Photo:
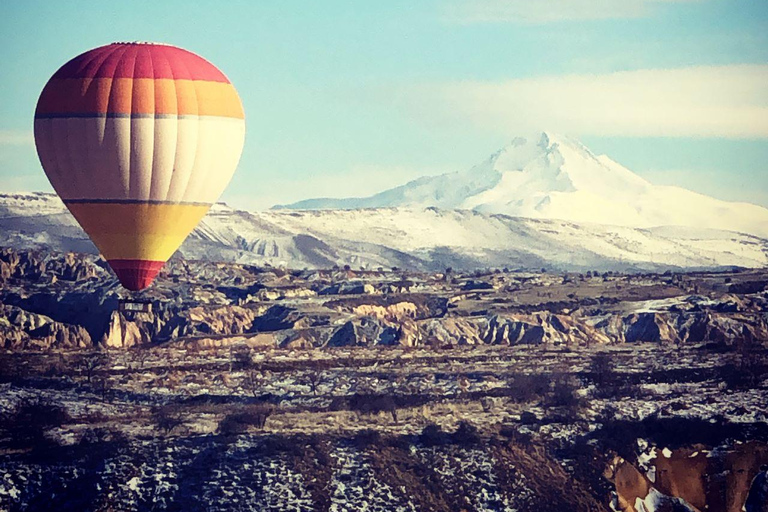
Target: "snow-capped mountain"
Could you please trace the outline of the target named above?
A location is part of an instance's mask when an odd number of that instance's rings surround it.
[[[426,270],[490,268],[582,270],[649,270],[713,268],[733,266],[763,267],[768,265],[768,240],[750,235],[718,230],[675,227],[645,229],[489,214],[468,210],[444,210],[436,208],[394,208],[343,210],[245,212],[218,203],[177,252],[185,258],[275,265],[296,268],[325,268],[338,264],[375,268],[379,266]],[[43,248],[61,251],[96,252],[95,248],[57,197],[52,194],[27,193],[23,194],[0,194],[0,245],[18,248]]]
[[[597,156],[579,142],[569,138],[546,132],[536,137],[515,139],[505,147],[469,170],[422,178],[366,198],[334,199],[312,199],[277,208],[298,209],[351,209],[392,207],[458,209],[467,209],[479,212],[543,219],[560,219],[574,222],[608,224],[644,228],[671,225],[723,229],[768,237],[768,209],[751,204],[722,201],[678,187],[654,185],[606,156]]]

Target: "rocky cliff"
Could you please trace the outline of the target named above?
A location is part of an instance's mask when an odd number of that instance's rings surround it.
[[[763,271],[687,274],[558,274],[493,271],[468,274],[338,270],[298,271],[244,265],[171,260],[154,286],[142,294],[130,295],[120,289],[100,258],[84,255],[1,250],[0,325],[3,347],[21,349],[73,348],[95,346],[122,348],[172,341],[216,339],[216,345],[245,341],[268,332],[274,346],[469,345],[485,344],[506,345],[547,344],[573,346],[614,343],[708,343],[728,345],[738,342],[760,342],[768,338],[768,297]],[[138,300],[150,304],[151,311],[137,312],[118,308],[120,302]]]

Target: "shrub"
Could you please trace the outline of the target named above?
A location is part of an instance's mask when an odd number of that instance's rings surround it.
[[[481,438],[478,428],[463,419],[459,424],[457,429],[452,436],[454,443],[464,446],[480,444]]]
[[[576,394],[576,388],[572,379],[565,375],[561,375],[556,378],[553,390],[547,401],[547,404],[554,407],[561,407],[576,408],[580,406],[580,400]]]
[[[81,355],[75,359],[75,367],[81,374],[85,376],[88,383],[90,385],[93,377],[96,373],[100,372],[109,361],[108,357],[104,353],[98,352],[89,352]]]
[[[359,449],[364,449],[373,446],[381,445],[382,441],[381,435],[378,431],[371,429],[365,429],[356,433],[352,440],[353,444]]]
[[[225,435],[235,435],[245,433],[251,427],[255,427],[259,429],[263,429],[269,416],[273,413],[274,407],[268,404],[253,404],[225,416],[219,424],[218,428],[219,432]]]
[[[449,439],[448,435],[442,429],[439,425],[432,423],[424,427],[419,437],[420,442],[425,446],[431,447],[432,446],[440,446],[448,443]]]
[[[232,371],[242,371],[250,368],[253,363],[250,349],[245,348],[243,349],[239,349],[232,352],[231,367]]]
[[[11,445],[15,447],[29,448],[48,443],[45,434],[48,430],[60,426],[72,419],[64,408],[41,399],[35,400],[23,400],[10,412],[2,417],[2,428],[8,433]]]
[[[508,439],[518,445],[527,446],[531,444],[533,439],[531,435],[527,433],[520,432],[515,426],[511,425],[503,425],[499,430],[500,435]],[[531,414],[526,412],[522,414]]]
[[[393,397],[388,395],[370,395],[357,393],[350,396],[347,400],[350,410],[356,411],[365,414],[374,414],[382,412],[389,412],[392,416],[394,422],[397,423],[398,419],[397,414],[397,406]]]
[[[520,374],[511,379],[508,390],[508,397],[514,401],[519,402],[528,402],[546,395],[549,390],[550,384],[550,379],[547,375],[539,374]]]
[[[103,443],[109,442],[116,443],[123,445],[127,444],[128,440],[124,434],[120,431],[106,428],[95,428],[91,429],[87,429],[80,437],[79,443],[85,445]]]
[[[271,435],[263,438],[260,448],[260,452],[266,456],[273,456],[281,454],[295,456],[300,456],[304,454],[307,443],[313,440],[304,436],[289,436]]]
[[[620,411],[617,407],[611,404],[606,404],[602,409],[596,419],[598,423],[604,424],[615,421]]]
[[[610,354],[606,352],[599,352],[593,356],[590,363],[590,368],[591,378],[595,385],[599,386],[607,383],[612,380],[614,368],[614,362]]]
[[[321,383],[326,379],[326,375],[322,368],[327,365],[319,366],[309,369],[305,375],[305,380],[306,384],[309,388],[313,395],[317,395],[318,389]]]
[[[490,397],[485,396],[480,399],[480,402],[484,412],[488,413],[492,411],[495,407],[496,403],[494,399]]]
[[[154,409],[152,413],[152,419],[156,427],[166,435],[169,435],[174,429],[183,424],[183,416],[182,409],[178,406],[162,406]]]

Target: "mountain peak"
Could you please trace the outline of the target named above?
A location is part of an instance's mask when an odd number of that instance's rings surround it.
[[[768,208],[722,201],[691,192],[681,188],[656,186],[604,155],[598,156],[576,139],[546,130],[530,136],[518,136],[482,162],[464,171],[420,178],[403,185],[366,198],[307,200],[285,207],[295,209],[348,209],[393,207],[457,209],[522,217],[560,219],[580,223],[609,224],[643,228],[668,225],[716,228],[768,236]]]

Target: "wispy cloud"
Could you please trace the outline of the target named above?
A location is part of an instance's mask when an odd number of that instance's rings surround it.
[[[0,130],[0,145],[14,145],[19,146],[30,145],[34,145],[34,138],[32,130]]]
[[[616,19],[645,17],[653,14],[662,4],[699,2],[703,0],[456,0],[445,7],[444,16],[446,20],[461,23],[507,23],[540,24],[553,22]]]
[[[493,82],[460,82],[413,86],[397,91],[399,105],[408,112],[424,121],[435,124],[472,122],[482,129],[506,135],[544,128],[579,135],[657,136],[747,138],[768,138],[768,65],[734,65],[730,66],[708,66],[673,69],[651,69],[592,75],[587,74],[542,77]]]

